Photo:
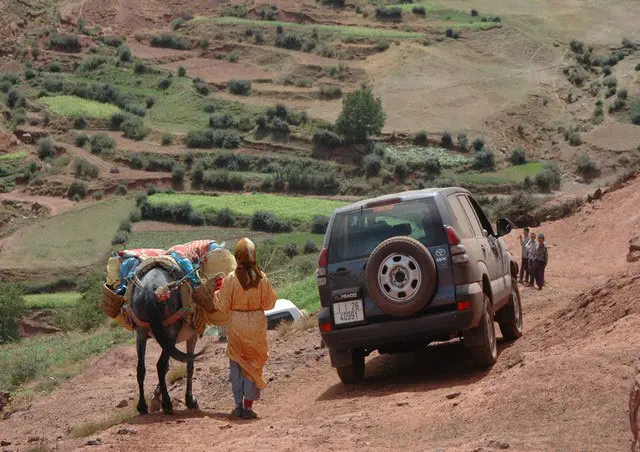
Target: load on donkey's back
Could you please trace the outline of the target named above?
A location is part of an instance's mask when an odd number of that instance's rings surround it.
[[[221,286],[223,278],[235,270],[236,262],[232,253],[224,245],[212,240],[197,240],[185,244],[173,246],[167,250],[157,249],[132,249],[119,251],[109,258],[107,266],[107,276],[100,305],[105,314],[114,319],[122,326],[131,331],[135,331],[135,326],[148,327],[147,322],[138,319],[131,308],[131,295],[135,286],[140,287],[140,279],[154,268],[163,268],[173,276],[175,281],[157,288],[154,293],[157,301],[161,303],[169,298],[174,291],[178,291],[182,302],[182,308],[164,322],[166,327],[183,318],[201,337],[207,325],[223,326],[229,322],[227,316],[215,310],[215,298]]]

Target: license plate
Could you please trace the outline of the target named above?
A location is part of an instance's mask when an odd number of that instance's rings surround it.
[[[336,325],[364,321],[363,301],[358,299],[345,302],[333,303],[334,320]]]

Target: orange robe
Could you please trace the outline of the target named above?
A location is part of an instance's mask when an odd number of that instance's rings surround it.
[[[245,290],[236,277],[235,272],[225,277],[218,295],[216,307],[221,313],[229,315],[228,341],[227,354],[229,358],[239,364],[248,379],[254,382],[259,389],[264,389],[266,384],[262,376],[264,366],[268,358],[267,331],[267,321],[264,311],[274,308],[277,297],[272,285],[264,275],[257,287]]]

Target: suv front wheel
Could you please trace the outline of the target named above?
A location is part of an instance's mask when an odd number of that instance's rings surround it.
[[[490,299],[487,294],[484,294],[484,299],[483,316],[478,326],[468,331],[468,334],[481,336],[479,343],[470,347],[470,351],[475,364],[480,367],[487,368],[493,365],[497,360],[497,347],[496,334]]]
[[[512,281],[512,287],[510,299],[510,302],[496,314],[496,319],[498,322],[504,340],[513,341],[520,338],[523,333],[523,323],[521,301],[517,283],[514,277]]]
[[[365,371],[365,354],[360,350],[352,350],[352,361],[350,365],[337,367],[336,370],[341,381],[345,384],[354,384],[363,379]]]

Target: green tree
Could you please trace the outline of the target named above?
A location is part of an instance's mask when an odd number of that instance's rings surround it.
[[[347,95],[343,99],[343,108],[341,113],[336,122],[336,128],[338,132],[345,136],[348,141],[357,142],[363,142],[370,136],[380,134],[385,122],[386,116],[383,110],[381,99],[374,97],[370,88],[363,88]]]
[[[19,326],[18,322],[21,316],[26,313],[26,309],[23,296],[23,288],[19,284],[4,282],[0,282],[0,343],[7,341],[15,340],[19,338]]]

